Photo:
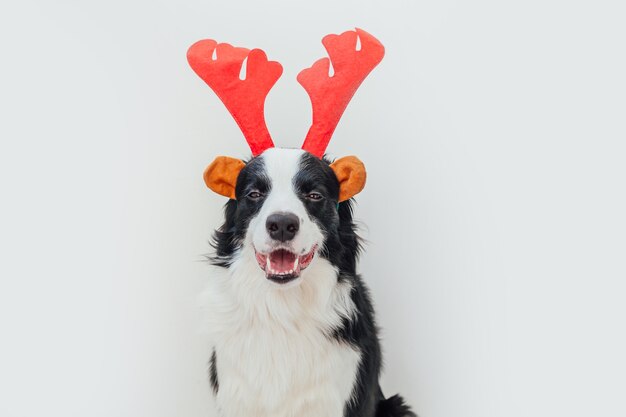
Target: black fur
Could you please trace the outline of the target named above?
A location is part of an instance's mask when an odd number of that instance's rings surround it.
[[[216,395],[219,389],[219,384],[217,372],[216,355],[216,354],[215,350],[213,350],[210,361],[209,370],[210,383],[213,390]]]
[[[338,280],[351,282],[353,288],[351,296],[358,312],[354,320],[344,320],[342,325],[330,331],[327,336],[353,346],[362,353],[354,390],[354,400],[345,405],[344,417],[408,417],[415,416],[398,395],[385,400],[378,382],[382,365],[381,351],[372,303],[368,291],[361,278],[354,270],[362,248],[353,219],[352,200],[337,203],[339,192],[339,183],[326,158],[320,159],[308,153],[302,157],[299,172],[294,180],[294,186],[310,216],[325,233],[326,240],[319,254],[340,269]],[[225,223],[214,233],[213,245],[217,253],[212,259],[213,264],[226,268],[230,266],[234,254],[244,238],[249,221],[259,210],[263,200],[254,200],[246,197],[252,188],[267,193],[272,185],[263,170],[262,158],[253,158],[246,165],[238,177],[236,188],[237,200],[230,200],[225,206]],[[219,390],[215,352],[212,353],[210,370],[213,389]],[[314,191],[325,197],[318,201],[312,201],[303,196]]]
[[[244,237],[250,220],[262,208],[262,201],[256,201],[245,197],[253,188],[265,193],[269,193],[272,184],[265,174],[263,160],[259,158],[252,158],[246,165],[239,175],[236,187],[237,200],[229,200],[225,207],[225,223],[214,233],[212,245],[216,251],[215,256],[210,258],[211,262],[215,265],[228,268],[231,264],[234,253],[239,248]]]
[[[411,411],[409,406],[406,405],[401,397],[397,395],[395,395],[387,399],[379,402],[377,410],[376,417],[396,417],[400,416],[405,417],[417,417],[416,414]]]
[[[320,193],[326,198],[320,201],[311,201],[301,197],[304,204],[310,216],[325,233],[326,239],[321,252],[322,257],[339,268],[342,277],[346,274],[354,275],[357,261],[362,248],[355,226],[352,220],[352,201],[348,200],[337,205],[339,190],[339,184],[334,173],[329,166],[330,161],[318,158],[308,153],[302,157],[300,170],[295,179],[295,188],[302,196],[314,190]]]

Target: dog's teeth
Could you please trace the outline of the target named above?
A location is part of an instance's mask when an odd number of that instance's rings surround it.
[[[296,257],[295,262],[293,267],[292,272],[297,270],[299,263],[299,257]]]
[[[268,272],[271,272],[272,271],[271,267],[270,256],[268,255],[266,259],[266,268]]]

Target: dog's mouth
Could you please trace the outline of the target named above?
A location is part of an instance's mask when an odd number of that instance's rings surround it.
[[[257,261],[262,270],[265,271],[266,278],[277,283],[284,284],[297,279],[300,275],[301,271],[308,267],[313,260],[317,246],[316,244],[309,252],[303,255],[299,255],[287,249],[282,248],[274,250],[266,254],[255,251]]]

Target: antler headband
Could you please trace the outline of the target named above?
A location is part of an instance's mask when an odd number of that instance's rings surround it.
[[[211,40],[202,40],[190,46],[187,55],[190,66],[209,86],[218,96],[236,121],[255,157],[274,145],[264,119],[264,105],[267,95],[282,73],[282,67],[278,62],[268,61],[265,53],[259,49],[250,50]],[[301,148],[321,158],[341,117],[352,97],[362,82],[384,56],[384,47],[376,38],[358,27],[355,31],[348,31],[338,35],[331,34],[324,37],[322,42],[330,57],[318,60],[309,68],[302,70],[296,78],[307,92],[311,101],[313,114],[312,123]],[[215,184],[209,184],[207,173],[215,163],[205,171],[205,179],[210,188],[221,194],[234,198],[234,188],[224,190]],[[245,79],[240,79],[240,73],[245,60],[246,66]],[[229,165],[243,166],[233,161],[227,161]],[[334,74],[328,75],[331,62]],[[362,164],[353,156],[352,163]]]
[[[270,90],[282,74],[282,67],[278,62],[268,61],[265,53],[259,49],[250,50],[211,40],[201,40],[190,47],[187,55],[190,66],[211,88],[222,101],[239,126],[255,157],[274,145],[266,125],[264,115],[264,102]],[[340,118],[352,97],[364,79],[382,59],[384,55],[384,48],[378,40],[363,30],[357,28],[356,31],[347,31],[340,35],[326,35],[322,41],[330,57],[318,60],[310,67],[300,72],[297,79],[307,92],[311,100],[313,112],[313,120],[302,148],[319,157],[323,155]],[[245,79],[240,79],[240,73],[243,63],[247,58]],[[334,75],[329,76],[329,66],[332,61]],[[357,51],[357,37],[361,48]]]

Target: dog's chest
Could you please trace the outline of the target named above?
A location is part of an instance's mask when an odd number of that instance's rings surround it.
[[[246,301],[240,299],[236,301],[218,288],[213,288],[211,315],[217,374],[219,387],[216,399],[222,417],[342,417],[347,402],[351,399],[360,358],[359,352],[349,345],[340,342],[332,337],[330,323],[341,322],[341,310],[332,306],[341,304],[337,300],[346,300],[339,293],[308,309],[300,303],[283,304],[278,301],[259,305],[251,298]]]
[[[348,346],[329,340],[319,331],[305,324],[293,333],[279,327],[254,325],[242,327],[237,334],[231,334],[216,345],[216,363],[219,381],[217,401],[219,407],[225,417],[289,417],[293,416],[342,417],[345,404],[351,395],[359,358],[358,353]]]

